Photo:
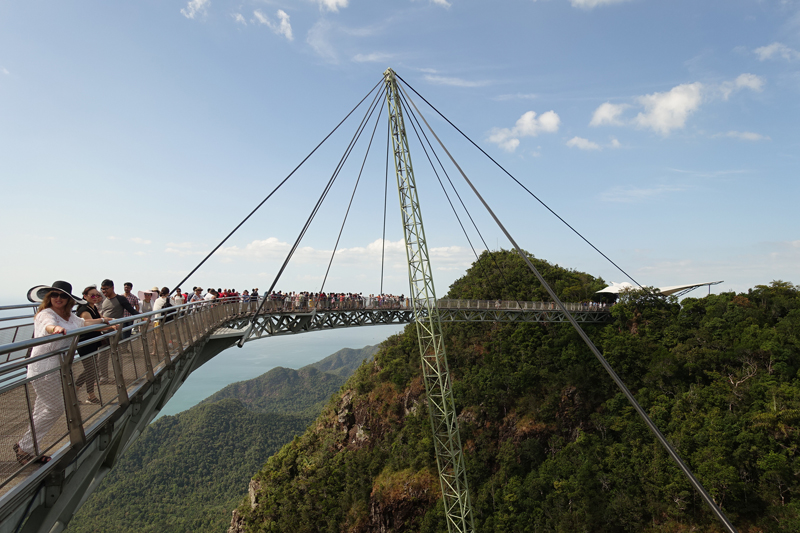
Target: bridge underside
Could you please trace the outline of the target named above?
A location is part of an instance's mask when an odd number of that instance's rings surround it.
[[[355,309],[351,310],[316,311],[267,314],[259,316],[247,342],[265,337],[351,327],[377,325],[408,324],[414,320],[413,311],[409,309]],[[559,309],[520,309],[455,307],[453,308],[438,308],[442,322],[559,323],[569,321]],[[212,339],[233,338],[239,339],[245,333],[250,322],[249,316],[234,320],[212,333]],[[572,310],[571,315],[580,323],[599,323],[607,321],[609,316],[608,310]],[[424,310],[421,315],[426,316]]]

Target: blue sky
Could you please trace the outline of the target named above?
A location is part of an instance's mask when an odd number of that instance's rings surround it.
[[[0,303],[18,303],[31,286],[64,278],[78,289],[107,277],[138,287],[173,286],[333,128],[390,66],[536,194],[641,283],[658,286],[725,279],[714,291],[741,290],[776,279],[800,282],[800,216],[797,209],[800,100],[800,2],[787,0],[663,1],[648,0],[428,1],[299,0],[295,1],[145,0],[136,2],[6,2],[0,5],[0,172],[4,202],[0,216],[3,280]],[[356,127],[351,120],[186,285],[266,289]],[[424,106],[423,113],[523,247],[542,258],[617,282],[626,279],[560,224]],[[379,129],[325,290],[379,291],[386,127]],[[318,290],[366,148],[366,138],[358,145],[278,288],[286,290]],[[468,267],[472,254],[414,137],[411,145],[439,295]],[[390,188],[385,290],[407,292],[396,192]],[[460,181],[456,183],[490,248],[510,247]]]

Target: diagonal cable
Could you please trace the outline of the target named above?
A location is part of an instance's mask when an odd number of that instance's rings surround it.
[[[420,131],[424,138],[460,202],[462,207],[469,218],[473,226],[481,240],[488,253],[489,248],[471,214],[467,208],[446,170],[424,131],[417,117],[409,106],[407,101],[401,92],[400,96],[408,115],[412,118],[411,123],[415,133],[421,144],[447,199],[476,258],[476,265],[481,268],[484,273],[488,273],[485,266],[481,261],[481,259],[477,254],[472,243],[440,178],[420,137]],[[508,281],[502,268],[492,254],[486,254],[491,258],[501,277],[505,285],[509,285]],[[492,285],[494,285],[493,276],[486,276]],[[520,302],[514,295],[514,300],[520,308],[522,307]],[[419,128],[419,132],[414,124],[415,120]],[[502,298],[502,294],[499,289],[497,292]]]
[[[363,171],[375,134],[382,112],[383,108],[381,104],[378,117],[377,118],[362,163],[347,209],[335,243],[323,281],[321,286],[319,292],[322,293],[339,243],[360,181]],[[374,113],[374,107],[372,111]]]
[[[441,141],[408,95],[408,99],[434,137],[438,142],[474,193],[537,278],[545,288],[555,304],[568,320],[572,326],[621,391],[659,443],[679,468],[704,501],[711,511],[730,533],[737,533],[736,529],[722,510],[718,507],[702,485],[695,477],[692,472],[656,425],[650,418],[624,383],[586,333],[580,326],[539,272],[513,238]],[[400,90],[406,91],[400,86]]]
[[[599,249],[545,203],[509,172],[476,143],[445,116],[434,106],[409,84],[398,75],[396,76],[440,116],[507,175],[560,221],[616,268],[638,286],[644,288],[643,286]]]
[[[380,98],[385,92],[385,88],[377,92],[371,103],[356,132],[351,139],[337,166],[307,220],[305,224],[288,254],[266,294],[266,296],[261,302],[251,317],[249,326],[237,343],[237,347],[242,347],[248,338],[256,324],[257,317],[288,264],[320,208],[342,168],[353,149],[358,139],[366,126],[368,117],[373,113],[376,102],[380,102]]]
[[[173,291],[184,284],[221,246],[269,199],[274,195],[277,190],[289,180],[294,174],[316,151],[350,116],[369,96],[384,80],[381,79],[336,126],[333,130],[326,135],[323,139],[274,189],[218,244],[197,266],[176,285],[174,286]]]

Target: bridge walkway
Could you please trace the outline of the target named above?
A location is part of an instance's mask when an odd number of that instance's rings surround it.
[[[31,339],[31,315],[10,317],[19,324],[0,329],[0,340],[14,339],[0,347],[0,533],[13,532],[23,520],[21,531],[60,531],[123,453],[153,419],[193,371],[241,338],[256,307],[256,302],[243,303],[232,299],[211,304],[197,302],[137,316],[138,323],[125,327],[125,318],[111,323],[123,327],[91,341],[79,342],[79,334],[101,330],[104,326],[87,327],[62,337],[67,346],[35,358],[25,358],[32,347],[49,342],[53,338]],[[267,336],[300,333],[346,327],[411,323],[414,310],[396,305],[362,308],[351,302],[336,302],[323,308],[290,308],[268,301],[264,306],[248,341]],[[443,321],[562,322],[567,319],[548,302],[518,302],[463,300],[439,300]],[[36,393],[32,382],[51,373],[59,382],[66,410],[47,434],[37,436],[36,456],[51,455],[50,463],[19,465],[11,448],[31,427]],[[583,322],[601,322],[609,318],[608,308],[569,303],[569,312]],[[100,404],[87,404],[74,379],[84,368],[92,369]],[[28,379],[26,365],[49,358],[57,358],[56,368]],[[94,343],[100,344],[98,351],[76,359],[77,348]],[[123,340],[123,331],[134,333]]]

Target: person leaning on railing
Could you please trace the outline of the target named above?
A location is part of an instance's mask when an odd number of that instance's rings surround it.
[[[94,359],[83,359],[82,364],[83,370],[79,376],[75,379],[75,385],[77,389],[85,385],[88,397],[86,401],[81,402],[87,404],[101,404],[100,400],[95,394],[95,386],[96,376]],[[96,302],[101,301],[102,297],[95,284],[83,289],[82,295],[87,303],[79,305],[75,313],[79,317],[85,320],[98,319],[102,319],[99,311],[96,306]],[[97,341],[90,344],[78,347],[78,354],[82,357],[99,350],[102,345]],[[99,331],[95,331],[83,334],[79,338],[79,342],[82,342],[101,337],[102,333]]]
[[[43,376],[36,378],[41,374],[59,367],[59,354],[30,364],[27,368],[27,378],[33,378],[32,383],[36,396],[32,417],[32,424],[19,442],[12,446],[18,462],[23,465],[32,462],[47,463],[51,457],[43,455],[36,457],[39,442],[47,434],[64,411],[64,402],[61,387],[61,378],[59,372],[50,372]],[[71,294],[72,288],[70,283],[63,281],[56,281],[50,286],[40,285],[29,290],[28,295],[29,302],[40,303],[34,319],[34,338],[56,335],[63,335],[70,331],[86,326],[110,322],[107,318],[85,319],[72,314],[71,310],[75,303],[85,304],[86,301]],[[31,352],[31,357],[70,347],[70,339],[55,339],[51,342],[35,346]],[[37,441],[34,446],[33,430]]]

